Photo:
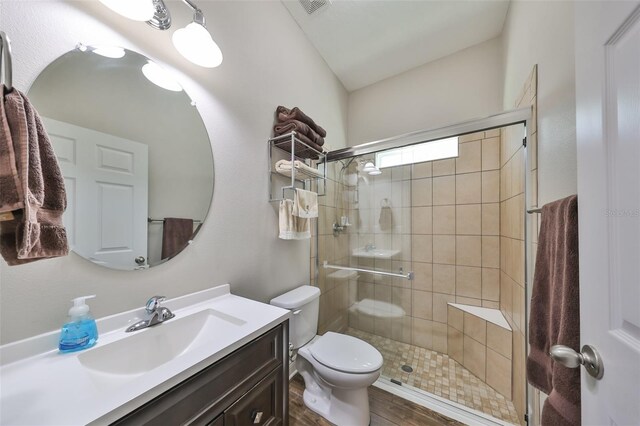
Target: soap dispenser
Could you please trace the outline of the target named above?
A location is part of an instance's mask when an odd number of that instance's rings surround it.
[[[95,294],[88,296],[84,296],[73,299],[74,306],[68,311],[70,319],[62,328],[59,343],[59,350],[64,353],[77,351],[89,348],[95,345],[98,339],[98,333],[96,323],[89,312],[89,308],[85,301],[90,298],[94,298]]]

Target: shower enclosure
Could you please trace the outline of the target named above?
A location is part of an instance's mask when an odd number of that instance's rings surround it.
[[[422,398],[427,402],[490,422],[495,420],[522,425],[526,410],[525,353],[526,296],[525,269],[525,189],[526,149],[523,143],[526,119],[512,119],[509,126],[478,127],[487,122],[402,137],[330,153],[327,168],[327,197],[322,197],[317,235],[317,253],[312,251],[312,279],[321,289],[319,333],[337,331],[361,338],[376,347],[384,357],[381,385]]]

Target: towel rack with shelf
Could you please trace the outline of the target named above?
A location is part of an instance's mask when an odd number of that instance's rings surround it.
[[[317,192],[319,196],[324,196],[326,192],[326,153],[317,150],[298,138],[295,131],[268,139],[269,157],[269,202],[292,198],[294,190],[298,188]],[[279,160],[288,160],[291,166],[289,170],[276,170],[275,164]],[[305,158],[298,154],[302,152],[318,158]]]

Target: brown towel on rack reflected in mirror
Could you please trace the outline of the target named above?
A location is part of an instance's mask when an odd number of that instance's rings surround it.
[[[166,259],[171,258],[184,249],[190,242],[194,233],[193,230],[193,219],[177,218],[165,218],[163,222],[163,237],[161,258]]]
[[[312,128],[317,134],[324,138],[327,134],[325,130],[320,126],[316,124],[314,120],[309,117],[297,107],[290,109],[283,106],[278,106],[276,110],[277,116],[277,121],[284,122],[290,120],[297,120],[302,122],[306,124]]]

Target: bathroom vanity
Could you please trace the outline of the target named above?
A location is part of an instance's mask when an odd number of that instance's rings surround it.
[[[181,424],[220,426],[257,424],[261,425],[273,425],[286,424],[285,405],[288,380],[283,341],[286,324],[281,324],[219,361],[206,368],[114,423],[114,425]]]
[[[62,424],[69,425],[100,424],[132,425],[155,424],[233,425],[275,425],[288,423],[288,329],[289,311],[230,294],[228,284],[170,300],[164,304],[175,314],[175,318],[145,329],[127,333],[126,328],[144,318],[144,308],[130,311],[97,320],[100,336],[97,345],[85,351],[66,354],[60,354],[56,348],[58,332],[49,333],[0,347],[0,382],[0,424],[22,425],[29,424]]]

